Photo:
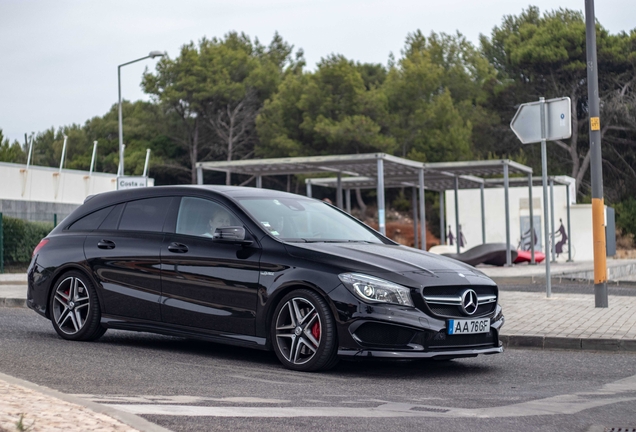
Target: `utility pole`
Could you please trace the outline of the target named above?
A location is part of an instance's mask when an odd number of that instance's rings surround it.
[[[594,4],[594,0],[585,0],[586,33],[587,77],[588,91],[589,137],[591,156],[590,165],[592,189],[592,213],[593,235],[594,270],[595,308],[608,308],[606,245],[604,224],[605,212],[603,190],[601,141],[597,59]]]

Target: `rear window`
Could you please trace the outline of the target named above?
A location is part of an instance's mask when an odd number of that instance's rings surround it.
[[[145,231],[162,232],[164,221],[172,199],[171,197],[159,197],[128,202],[124,209],[119,226],[119,230]]]

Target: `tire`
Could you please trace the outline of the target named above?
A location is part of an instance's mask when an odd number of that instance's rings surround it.
[[[90,280],[82,273],[78,271],[69,271],[61,276],[55,285],[49,301],[50,315],[53,326],[60,337],[67,340],[84,341],[92,341],[98,339],[105,333],[106,329],[100,325],[101,313],[98,298],[94,287]]]
[[[270,331],[272,344],[277,357],[286,368],[301,371],[311,371],[326,370],[335,366],[338,361],[337,352],[337,337],[335,325],[335,321],[325,300],[314,292],[306,289],[301,289],[290,292],[281,299],[274,312]]]

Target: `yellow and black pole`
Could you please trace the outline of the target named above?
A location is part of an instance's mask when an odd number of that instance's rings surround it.
[[[589,137],[591,157],[590,163],[592,190],[592,213],[593,235],[594,269],[595,307],[604,308],[608,307],[607,275],[605,225],[605,213],[603,193],[602,161],[601,146],[600,115],[598,87],[598,77],[594,4],[594,0],[585,0],[586,28],[586,42],[589,126]]]

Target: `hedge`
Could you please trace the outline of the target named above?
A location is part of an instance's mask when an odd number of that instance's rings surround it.
[[[31,259],[33,251],[42,238],[46,237],[53,228],[53,224],[45,222],[32,222],[10,217],[3,216],[4,254],[4,263],[9,265],[16,264],[28,264]]]

